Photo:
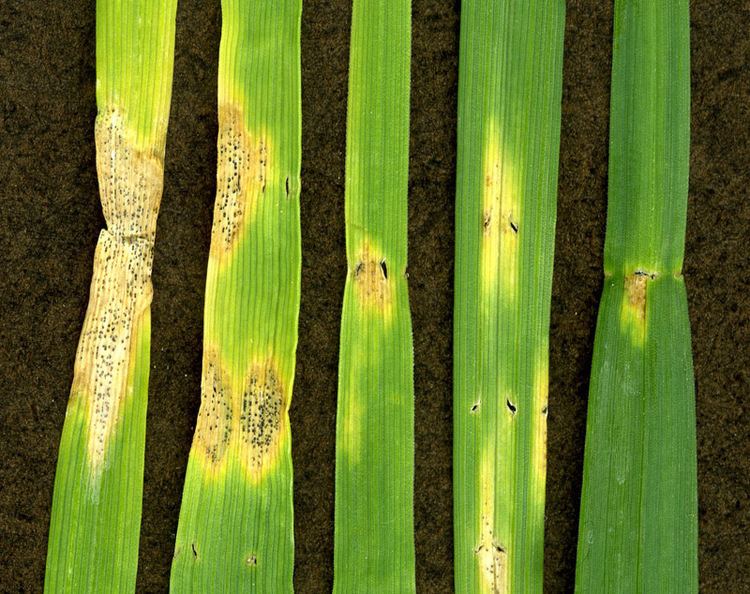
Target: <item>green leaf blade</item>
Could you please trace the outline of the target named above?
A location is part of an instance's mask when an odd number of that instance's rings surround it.
[[[687,300],[682,272],[688,184],[690,84],[689,75],[689,14],[687,1],[652,3],[629,0],[616,1],[613,56],[609,201],[605,247],[605,285],[597,327],[589,400],[576,577],[576,592],[697,592],[697,492],[694,390]]]
[[[409,123],[409,88],[411,5],[408,0],[392,2],[355,0],[353,5],[348,106],[346,185],[346,225],[348,270],[342,316],[337,422],[334,566],[334,592],[413,592],[415,588],[413,517],[414,394],[412,340],[406,274]]]
[[[605,273],[631,274],[636,268],[648,272],[680,273],[683,259],[688,184],[690,99],[689,22],[688,3],[682,0],[674,2],[644,2],[633,0],[620,0],[616,3],[612,76],[610,143],[609,196],[605,250]]]
[[[96,59],[98,115],[95,130],[100,195],[107,227],[98,238],[88,307],[78,347],[68,409],[62,434],[53,497],[44,592],[131,592],[135,590],[141,511],[150,339],[151,268],[157,215],[161,197],[164,153],[172,80],[176,0],[98,0],[96,7]]]
[[[295,369],[300,292],[301,250],[299,202],[301,145],[300,40],[301,0],[286,0],[271,4],[239,0],[223,0],[218,84],[219,124],[216,201],[206,284],[203,369],[201,404],[187,470],[170,583],[171,592],[292,592],[294,548],[290,407]]]
[[[554,239],[561,100],[564,2],[463,2],[462,7],[459,76],[459,118],[456,209],[456,241],[454,347],[454,520],[455,584],[457,592],[541,591],[546,463],[546,429],[548,378],[548,337]]]

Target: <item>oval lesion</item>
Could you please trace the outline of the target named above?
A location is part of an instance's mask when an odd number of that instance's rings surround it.
[[[284,430],[288,406],[287,389],[271,360],[250,364],[248,372],[240,383],[236,382],[233,375],[223,366],[218,350],[210,345],[204,351],[204,360],[202,386],[202,399],[196,428],[194,445],[213,470],[223,466],[228,457],[238,461],[252,480],[258,481],[275,462]]]
[[[259,199],[266,189],[268,174],[268,147],[266,139],[250,133],[246,126],[243,113],[236,106],[224,105],[219,108],[219,132],[217,142],[217,190],[212,233],[214,237],[212,249],[219,247],[224,251],[229,251],[240,236],[248,218],[252,214]]]
[[[213,464],[218,464],[222,461],[230,443],[232,432],[233,409],[232,404],[231,383],[228,375],[222,368],[218,355],[214,349],[204,349],[203,371],[201,389],[202,395],[200,408],[196,427],[195,440],[208,460]]]
[[[288,404],[287,389],[271,360],[261,364],[252,365],[245,379],[244,389],[239,402],[238,424],[244,465],[252,478],[258,480],[275,463],[284,429]]]

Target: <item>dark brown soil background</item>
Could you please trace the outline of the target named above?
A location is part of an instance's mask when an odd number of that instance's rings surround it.
[[[53,478],[78,338],[87,302],[95,241],[103,222],[97,192],[93,131],[95,113],[94,0],[2,0],[0,12],[0,375],[0,592],[41,592]],[[750,497],[749,343],[750,329],[748,245],[750,228],[750,7],[746,0],[704,0],[692,3],[693,97],[691,179],[685,275],[688,283],[697,387],[701,582],[704,592],[750,592]],[[166,158],[165,186],[156,242],[150,396],[138,592],[166,592],[185,468],[199,402],[203,294],[215,187],[216,83],[220,20],[219,1],[179,0],[174,89]],[[343,202],[345,127],[350,1],[306,0],[302,31],[303,89],[302,296],[298,366],[291,417],[294,440],[297,592],[329,592],[332,582],[334,446],[339,317],[345,273]],[[545,582],[547,593],[572,591],[589,368],[600,288],[606,197],[612,2],[569,0],[565,48],[562,138],[552,322]],[[416,369],[416,529],[417,577],[420,593],[452,591],[451,466],[451,330],[458,27],[458,1],[414,0],[410,193],[410,278]]]

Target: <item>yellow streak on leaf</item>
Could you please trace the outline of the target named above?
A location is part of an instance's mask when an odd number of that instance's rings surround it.
[[[482,454],[480,474],[481,510],[480,527],[480,541],[475,551],[480,571],[482,592],[490,594],[505,594],[508,590],[508,557],[507,552],[496,540],[494,532],[495,514],[495,478],[494,457],[491,447],[485,447]]]
[[[547,351],[546,347],[538,353],[533,382],[533,409],[532,414],[536,416],[534,423],[534,433],[532,451],[532,459],[534,483],[534,494],[539,502],[543,505],[545,497],[546,468],[547,464],[547,417],[549,372]]]
[[[344,411],[343,426],[343,433],[341,443],[342,451],[347,455],[349,462],[354,463],[359,462],[361,452],[362,422],[362,412],[360,399],[356,393],[350,392],[347,396],[347,403]]]
[[[504,302],[515,301],[518,282],[518,234],[520,230],[520,207],[517,175],[501,143],[501,133],[494,119],[489,122],[483,153],[482,220],[481,267],[481,281],[484,294],[491,294],[497,290]]]

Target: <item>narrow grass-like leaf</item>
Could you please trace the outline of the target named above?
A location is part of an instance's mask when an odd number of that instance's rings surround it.
[[[542,580],[548,385],[548,340],[555,225],[562,80],[562,58],[565,8],[563,1],[468,0],[462,3],[461,16],[457,182],[454,347],[454,505],[455,583],[457,593],[541,592]]]
[[[279,593],[292,591],[294,546],[293,529],[291,437],[288,414],[295,370],[301,263],[299,200],[301,144],[300,58],[301,0],[262,2],[254,0],[223,0],[218,89],[219,117],[217,190],[206,286],[202,391],[201,404],[187,471],[171,576],[171,591],[178,593],[264,592]]]
[[[371,592],[413,592],[415,588],[413,528],[413,383],[411,326],[406,275],[411,5],[409,0],[354,0],[350,55],[345,204],[348,273],[345,286],[341,333],[337,426],[334,570],[334,591],[338,593]]]
[[[96,7],[96,58],[98,114],[95,129],[100,196],[108,229],[101,231],[96,249],[90,298],[76,357],[73,383],[60,445],[52,509],[44,592],[131,592],[135,589],[141,509],[150,341],[151,270],[157,213],[162,191],[164,153],[172,77],[176,0],[98,0]]]
[[[689,1],[654,2],[642,0],[616,0],[615,13],[610,138],[609,197],[604,266],[606,278],[599,314],[591,376],[575,589],[579,592],[670,592],[697,593],[697,505],[695,415],[690,332],[685,288],[682,274],[688,183],[689,147]]]

